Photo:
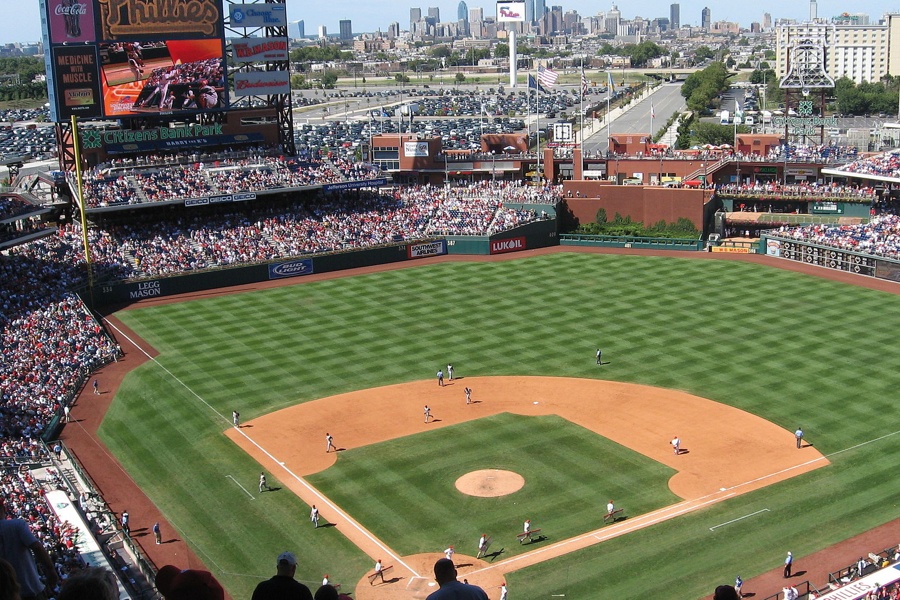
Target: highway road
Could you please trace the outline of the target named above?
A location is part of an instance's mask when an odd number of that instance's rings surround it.
[[[641,101],[635,106],[611,123],[610,131],[613,135],[626,133],[637,134],[644,134],[651,133],[650,129],[651,101],[655,114],[653,125],[654,133],[660,129],[674,112],[686,110],[686,105],[684,99],[681,95],[681,82],[663,84],[659,90],[651,96]],[[585,139],[584,146],[585,155],[605,154],[608,148],[608,140],[609,132],[604,128],[599,129],[595,127],[594,133]]]

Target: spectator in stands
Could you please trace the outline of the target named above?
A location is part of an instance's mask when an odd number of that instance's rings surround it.
[[[714,593],[713,600],[739,600],[738,594],[734,587],[730,585],[721,585],[716,588]]]
[[[489,600],[483,589],[477,586],[457,581],[457,571],[452,560],[443,557],[435,563],[434,570],[435,580],[441,588],[430,594],[426,600]]]
[[[36,538],[25,521],[17,518],[7,519],[7,511],[5,502],[0,502],[0,557],[9,562],[13,567],[20,586],[23,600],[31,599],[42,600],[51,596],[59,580],[52,558],[42,543]],[[46,584],[42,581],[36,563],[40,564]]]
[[[117,579],[113,572],[101,567],[89,567],[67,578],[61,588],[58,600],[118,600],[119,596]]]
[[[294,579],[297,565],[297,560],[294,554],[290,552],[284,552],[278,556],[276,563],[276,575],[268,580],[259,583],[253,592],[252,600],[313,600],[313,596],[308,587]]]
[[[20,586],[18,582],[14,568],[8,561],[0,558],[0,600],[20,600]]]
[[[166,600],[224,600],[224,590],[217,580],[209,572],[191,569],[183,570],[171,565],[166,565],[157,572],[155,581],[157,589]]]

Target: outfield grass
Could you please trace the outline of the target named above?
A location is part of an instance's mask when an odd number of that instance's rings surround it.
[[[251,500],[234,481],[255,492],[258,465],[221,435],[236,408],[246,420],[303,401],[348,391],[433,377],[436,368],[452,361],[458,375],[547,375],[612,379],[680,389],[753,412],[792,431],[799,423],[819,450],[827,455],[894,432],[900,372],[896,367],[896,333],[900,328],[900,302],[896,296],[745,263],[571,253],[494,263],[449,263],[130,311],[120,317],[160,352],[159,365],[148,364],[129,375],[100,430],[105,442],[235,598],[248,597],[257,580],[270,576],[272,558],[286,548],[301,553],[300,577],[317,582],[325,572],[352,584],[372,565],[333,528],[313,530],[306,521],[307,507],[286,491]],[[739,573],[745,578],[777,566],[788,548],[799,557],[896,517],[895,466],[900,456],[900,434],[831,457],[832,466],[643,531],[510,575],[517,598],[545,598],[565,580],[568,598],[614,598],[697,598]],[[707,528],[761,508],[771,511],[712,533]],[[431,539],[431,532],[399,545],[432,550],[448,541]],[[593,355],[599,345],[610,364],[598,372]],[[388,513],[386,523],[403,520]]]
[[[502,559],[534,548],[514,543],[526,518],[550,541],[559,541],[602,526],[608,498],[627,503],[628,515],[642,514],[680,501],[666,486],[676,471],[559,417],[528,417],[504,414],[341,453],[339,463],[308,480],[401,555],[440,551],[452,544],[463,554],[475,555],[479,536],[485,531],[497,539],[492,551],[504,548]],[[525,486],[516,493],[497,498],[479,498],[460,493],[454,486],[456,480],[470,471],[495,468],[513,471],[525,477]]]

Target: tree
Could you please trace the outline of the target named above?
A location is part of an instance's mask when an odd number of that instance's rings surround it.
[[[451,50],[448,46],[444,45],[437,45],[432,47],[429,51],[429,55],[434,58],[445,58],[451,56]]]
[[[707,46],[703,45],[697,48],[694,52],[694,60],[697,62],[701,62],[705,60],[713,58],[715,56],[715,52]]]
[[[599,48],[596,53],[598,56],[611,55],[618,55],[616,48],[608,42],[604,42]]]
[[[395,81],[399,83],[407,83],[410,81],[409,77],[402,73],[397,73],[394,77]]]
[[[733,126],[706,122],[701,121],[694,124],[692,128],[692,143],[696,145],[702,145],[709,144],[713,145],[730,144],[734,142],[734,130]]]
[[[333,89],[338,79],[337,75],[332,71],[328,70],[323,73],[320,78],[320,82],[322,86],[328,89]]]
[[[293,74],[290,78],[291,89],[302,89],[306,87],[306,81],[304,76],[300,74]]]
[[[494,58],[509,58],[509,44],[499,43],[494,46]]]
[[[466,79],[465,75],[461,72],[457,72],[455,78],[455,82],[458,84],[462,84]]]

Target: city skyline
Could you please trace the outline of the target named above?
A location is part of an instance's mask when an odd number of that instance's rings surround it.
[[[289,21],[305,20],[307,35],[311,35],[323,24],[329,32],[337,34],[340,30],[338,21],[350,19],[354,33],[381,31],[385,32],[392,21],[400,22],[402,30],[408,29],[410,8],[420,7],[426,15],[428,7],[438,7],[444,20],[456,17],[459,0],[430,0],[418,3],[414,0],[383,0],[378,3],[363,4],[341,0],[324,5],[294,0],[286,0]],[[761,22],[764,12],[772,13],[773,20],[784,19],[806,20],[809,15],[809,1],[786,3],[776,0],[761,0],[749,6],[730,3],[725,6],[705,0],[679,2],[681,25],[700,26],[702,9],[708,5],[712,12],[710,20],[738,22],[742,28],[749,28],[752,22]],[[17,5],[17,18],[0,20],[0,43],[28,43],[41,41],[39,6],[34,0]],[[845,12],[868,14],[874,24],[887,11],[900,11],[900,6],[892,8],[874,0],[862,0],[851,4],[834,0],[817,0],[817,13],[820,18],[829,18]],[[626,3],[617,3],[624,19],[630,19],[639,15],[645,18],[669,17],[671,0],[639,0]],[[586,0],[547,1],[547,6],[560,5],[564,11],[576,10],[582,16],[596,15],[598,11],[608,11],[614,2],[602,4]],[[485,16],[494,16],[495,1],[471,0],[467,2],[469,8],[483,8]]]

